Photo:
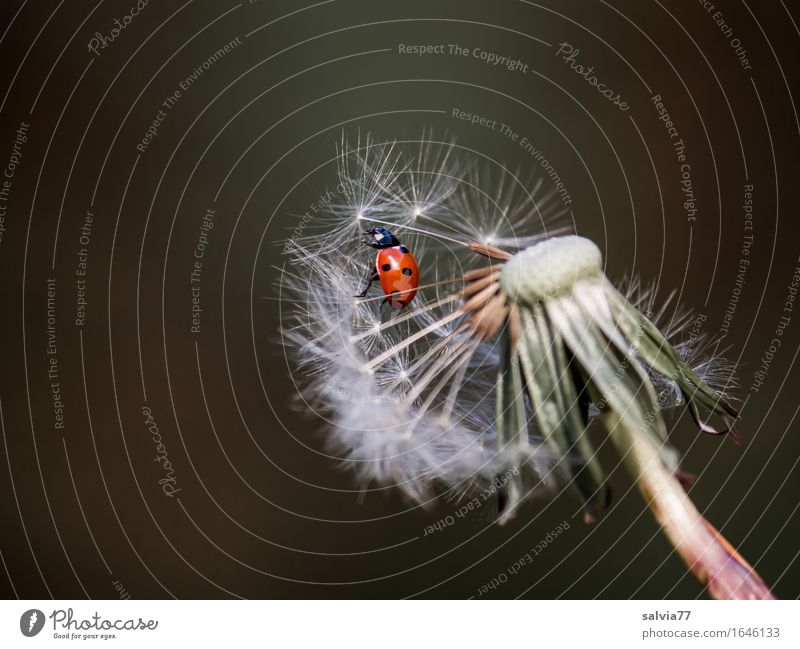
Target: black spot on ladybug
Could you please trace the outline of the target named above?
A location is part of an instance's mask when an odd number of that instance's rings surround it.
[[[401,296],[402,295],[398,292],[393,292],[391,297],[392,297],[393,300],[400,300]]]
[[[399,247],[399,251],[404,254],[409,252],[407,248],[405,246],[401,245]]]
[[[402,274],[407,276],[411,276],[412,275],[412,271],[411,269],[406,267],[402,269]]]
[[[388,264],[383,264],[381,268],[382,268],[383,271],[390,271],[391,269],[391,265],[387,263]]]

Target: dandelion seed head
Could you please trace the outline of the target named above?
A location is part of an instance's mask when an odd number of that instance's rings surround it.
[[[289,256],[297,262],[285,279],[286,288],[300,305],[284,329],[287,342],[293,347],[301,375],[301,402],[312,404],[330,423],[329,449],[364,480],[396,485],[419,502],[431,496],[433,484],[460,491],[489,484],[504,466],[527,464],[535,470],[552,464],[532,429],[530,444],[498,443],[494,426],[497,343],[475,340],[469,333],[457,296],[464,283],[451,280],[483,263],[481,258],[467,251],[472,226],[452,210],[453,201],[464,188],[465,167],[459,164],[452,141],[426,142],[404,149],[359,138],[354,145],[343,141],[338,162],[339,182],[345,194],[305,236],[294,242]],[[352,299],[360,290],[369,256],[356,243],[366,223],[387,226],[413,251],[423,272],[422,288],[410,307],[399,313],[389,314],[382,307],[379,289],[362,299]],[[345,214],[357,215],[349,226]]]
[[[350,272],[345,256],[329,254],[317,259],[312,278],[284,276],[284,287],[302,304],[284,328],[284,335],[298,361],[303,405],[310,404],[330,422],[329,451],[364,481],[395,485],[414,500],[425,502],[432,496],[434,485],[456,486],[468,481],[477,485],[487,485],[507,460],[496,448],[493,427],[476,428],[476,421],[482,421],[460,397],[445,417],[446,393],[442,387],[437,397],[425,404],[442,375],[426,376],[432,365],[442,361],[445,347],[432,355],[427,345],[411,345],[390,354],[385,361],[372,368],[368,361],[400,344],[409,333],[420,329],[426,321],[411,318],[396,329],[384,327],[379,302],[353,302],[350,296],[358,289],[358,276]],[[425,380],[429,386],[412,400],[408,395]],[[309,258],[306,250],[300,257]]]
[[[730,411],[713,405],[713,388],[703,381],[732,383],[726,365],[704,355],[706,344],[701,337],[681,340],[689,321],[684,311],[673,312],[664,327],[669,343],[641,311],[657,320],[668,313],[665,306],[656,313],[653,294],[633,285],[623,295],[602,274],[602,256],[595,243],[577,236],[560,236],[552,191],[539,179],[522,180],[502,167],[463,163],[465,151],[450,140],[383,144],[359,136],[354,144],[343,139],[337,164],[340,195],[321,219],[288,248],[291,266],[282,283],[296,306],[284,326],[285,341],[294,348],[302,404],[315,409],[329,422],[328,450],[364,481],[397,486],[415,501],[426,503],[441,487],[459,495],[492,483],[501,472],[514,469],[514,480],[505,487],[510,514],[535,484],[551,482],[554,469],[570,477],[586,503],[589,518],[601,506],[604,475],[584,431],[592,416],[604,415],[597,402],[632,416],[661,441],[663,463],[677,471],[677,455],[663,443],[665,435],[658,410],[683,400],[697,417],[691,386],[704,389],[703,404],[717,414]],[[357,299],[374,258],[359,243],[364,227],[387,227],[416,255],[421,273],[419,290],[413,301],[400,312],[387,308],[379,286]]]
[[[328,422],[327,448],[339,462],[355,471],[361,482],[395,486],[421,505],[442,493],[454,501],[476,490],[489,488],[501,495],[500,524],[512,517],[522,501],[543,485],[552,486],[555,472],[565,476],[583,501],[588,523],[608,504],[606,477],[586,430],[596,418],[627,462],[670,539],[712,596],[772,597],[757,575],[691,505],[680,484],[679,454],[669,446],[661,409],[683,404],[702,431],[714,434],[732,433],[730,426],[739,415],[726,399],[736,383],[732,368],[690,312],[676,306],[671,296],[656,308],[656,292],[635,280],[618,290],[603,274],[601,252],[591,241],[554,230],[554,191],[539,179],[525,181],[497,165],[463,164],[470,156],[452,141],[437,141],[429,134],[418,143],[379,143],[359,135],[354,144],[343,138],[337,162],[339,195],[305,236],[287,245],[291,262],[282,276],[281,289],[293,305],[282,332],[294,352],[299,403]],[[424,274],[414,301],[399,312],[382,307],[377,289],[354,301],[371,261],[354,250],[363,226],[370,224],[390,228],[414,253]],[[705,416],[721,419],[726,426],[714,429]]]
[[[457,193],[453,196],[452,209],[459,217],[455,221],[462,235],[472,240],[513,249],[523,249],[559,231],[559,225],[564,218],[565,211],[552,189],[546,189],[542,177],[479,164],[472,167],[465,176]]]
[[[514,301],[522,301],[532,304],[549,296],[557,295],[570,291],[577,282],[590,279],[598,279],[602,277],[602,258],[599,248],[591,241],[583,237],[571,236],[563,236],[542,241],[528,248],[516,255],[504,266],[500,280],[501,289]]]

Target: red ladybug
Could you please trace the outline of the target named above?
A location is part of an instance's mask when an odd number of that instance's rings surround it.
[[[381,227],[376,227],[368,230],[362,234],[370,236],[372,240],[362,242],[378,250],[374,269],[370,269],[366,279],[368,283],[364,290],[355,297],[365,297],[373,281],[379,280],[386,296],[385,301],[394,309],[399,309],[409,304],[415,296],[419,283],[419,273],[417,261],[409,249],[400,244],[399,240],[389,231]]]

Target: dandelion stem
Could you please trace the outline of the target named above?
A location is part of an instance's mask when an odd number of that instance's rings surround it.
[[[676,550],[698,581],[707,588],[709,596],[716,599],[774,599],[773,595],[755,571],[714,527],[699,513],[679,482],[665,467],[654,444],[637,430],[632,430],[618,413],[607,411],[603,416],[614,443],[658,522]]]

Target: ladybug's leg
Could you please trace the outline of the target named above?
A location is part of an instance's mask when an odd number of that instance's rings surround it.
[[[355,297],[361,298],[365,297],[372,283],[377,280],[379,276],[377,271],[374,267],[370,267],[366,276],[365,279],[368,283],[362,292],[354,296]]]

